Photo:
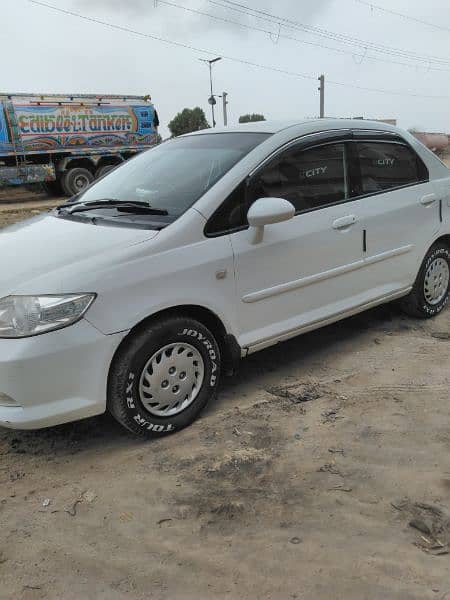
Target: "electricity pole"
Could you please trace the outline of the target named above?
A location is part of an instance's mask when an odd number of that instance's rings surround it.
[[[223,112],[223,118],[224,126],[227,126],[227,107],[228,103],[227,98],[228,94],[227,92],[223,92],[222,94]]]
[[[212,125],[214,128],[216,124],[215,119],[214,110],[214,106],[216,102],[213,92],[212,71],[212,64],[220,60],[221,60],[221,56],[211,60],[203,59],[198,59],[205,63],[209,66],[210,82],[210,96],[207,102],[211,105],[212,117]]]
[[[325,75],[322,74],[318,79],[320,83],[320,87],[318,89],[320,92],[320,118],[324,118],[325,114]]]

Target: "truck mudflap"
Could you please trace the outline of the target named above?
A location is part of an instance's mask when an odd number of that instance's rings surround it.
[[[47,164],[45,165],[25,165],[10,167],[0,167],[0,187],[37,183],[56,180],[56,175],[54,165]]]

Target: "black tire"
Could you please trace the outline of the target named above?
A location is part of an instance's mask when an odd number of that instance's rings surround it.
[[[438,261],[442,260],[446,262],[450,271],[450,250],[445,244],[438,242],[431,247],[426,256],[422,264],[413,287],[409,295],[404,298],[400,301],[400,305],[403,311],[411,316],[421,318],[432,318],[441,312],[447,304],[449,296],[449,283],[447,282],[446,289],[441,291],[442,297],[437,303],[428,302],[425,291],[425,281],[426,275],[431,266]]]
[[[55,197],[62,196],[64,195],[64,191],[62,187],[60,179],[57,180],[45,182],[41,185],[46,193],[51,196]]]
[[[193,422],[206,405],[217,393],[221,367],[220,351],[215,337],[204,325],[194,319],[174,316],[152,323],[137,333],[119,349],[111,365],[108,383],[108,409],[115,419],[131,432],[141,437],[158,437],[179,431]],[[139,390],[144,371],[148,372],[148,361],[164,347],[171,344],[187,344],[195,349],[200,355],[203,362],[203,379],[196,396],[188,406],[176,414],[169,416],[158,416],[148,410],[156,410],[149,406],[145,407]],[[166,374],[165,365],[162,369],[164,379],[171,379],[167,389],[177,382],[178,373],[172,375]],[[186,377],[190,385],[196,377]],[[145,392],[147,404],[149,394]],[[154,386],[159,390],[159,384]]]
[[[104,165],[98,168],[95,173],[95,179],[98,179],[102,177],[115,168],[118,165],[112,164],[107,164],[109,165]]]
[[[70,169],[63,173],[61,180],[62,186],[65,194],[71,197],[83,191],[91,184],[94,179],[93,174],[87,169],[80,167],[76,167]]]

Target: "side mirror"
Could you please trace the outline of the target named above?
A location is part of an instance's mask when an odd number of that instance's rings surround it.
[[[264,226],[281,222],[288,220],[294,217],[295,213],[295,209],[291,202],[281,198],[267,197],[256,200],[251,206],[248,212],[247,217],[249,225],[255,229],[253,243],[257,243],[261,241],[263,236]]]

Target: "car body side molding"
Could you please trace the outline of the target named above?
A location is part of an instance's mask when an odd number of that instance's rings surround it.
[[[266,299],[270,297],[294,290],[299,288],[350,272],[354,271],[370,264],[374,264],[412,251],[414,245],[410,244],[381,253],[341,266],[313,275],[295,280],[248,294],[242,297],[243,303],[251,303]]]

